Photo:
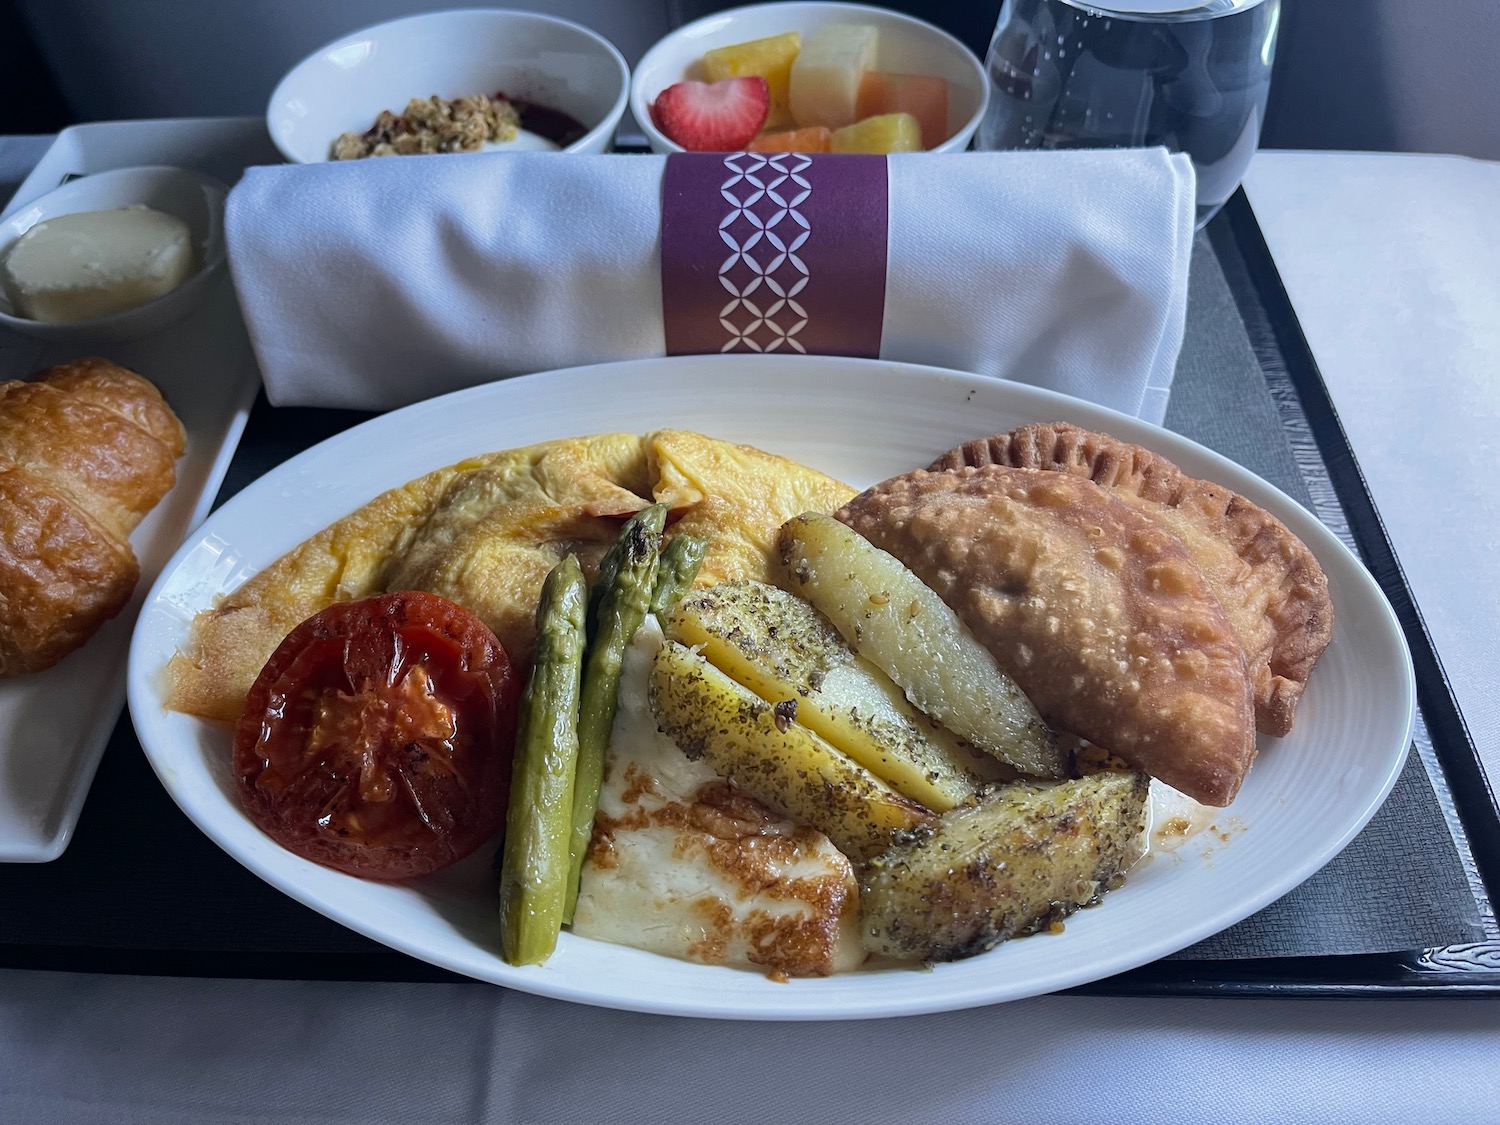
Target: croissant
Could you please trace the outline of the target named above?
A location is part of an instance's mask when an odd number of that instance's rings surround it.
[[[35,380],[0,382],[0,679],[50,667],[82,644],[128,603],[139,577],[139,566],[128,540],[131,531],[175,483],[175,462],[185,448],[184,428],[153,384],[131,371],[101,358],[86,358],[48,370]]]

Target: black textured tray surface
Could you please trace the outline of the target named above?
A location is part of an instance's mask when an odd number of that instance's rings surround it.
[[[450,975],[381,946],[318,915],[265,884],[217,848],[175,807],[149,769],[126,715],[113,733],[69,850],[53,864],[0,866],[0,966],[100,971],[234,976],[411,980],[451,979]],[[1486,939],[1484,888],[1435,755],[1413,754],[1392,798],[1351,847],[1322,873],[1261,913],[1173,958],[1090,987],[1088,991],[1134,993],[1400,992],[1411,984],[1478,991],[1500,986]],[[1272,298],[1285,299],[1274,276],[1239,254],[1235,227],[1254,222],[1240,196],[1195,249],[1187,336],[1166,424],[1265,477],[1328,519],[1328,455],[1306,437],[1300,397],[1275,384],[1287,358],[1276,339],[1256,337]],[[368,417],[356,412],[274,409],[262,399],[256,406],[219,500],[306,447]],[[1463,747],[1447,749],[1462,767]]]

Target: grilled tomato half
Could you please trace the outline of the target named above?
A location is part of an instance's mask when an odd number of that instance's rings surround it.
[[[481,620],[451,601],[419,591],[402,591],[333,605],[300,624],[281,643],[256,679],[235,732],[234,764],[240,801],[248,816],[274,840],[300,856],[358,876],[388,880],[423,875],[455,863],[502,829],[506,811],[520,682],[501,643]]]

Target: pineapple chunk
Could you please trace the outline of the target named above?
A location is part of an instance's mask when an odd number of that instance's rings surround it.
[[[822,831],[849,858],[858,863],[891,847],[896,835],[927,821],[931,815],[794,720],[797,707],[795,699],[773,706],[726,676],[689,648],[670,640],[658,653],[650,670],[649,703],[661,729],[692,759],[701,758],[737,786],[773,809]]]
[[[915,706],[964,740],[1030,776],[1057,777],[1065,775],[1068,760],[1032,704],[941,598],[898,560],[830,516],[806,514],[786,522],[780,533],[780,556],[787,586],[807,599],[830,620],[851,646],[892,678]]]
[[[877,29],[867,25],[837,24],[823,27],[808,34],[790,70],[788,97],[792,117],[799,126],[824,125],[835,129],[855,122],[859,89],[865,73],[874,68],[878,41]]]
[[[702,67],[707,81],[714,82],[733,77],[760,76],[767,81],[771,103],[765,128],[774,128],[788,124],[792,120],[788,103],[788,91],[791,68],[800,51],[801,37],[799,32],[794,31],[709,50],[702,56]]]
[[[912,114],[901,112],[870,117],[834,131],[830,139],[830,152],[881,154],[922,151],[921,126]]]
[[[759,583],[741,581],[693,591],[678,604],[666,625],[667,636],[698,651],[715,667],[766,701],[797,700],[797,720],[904,795],[939,813],[974,798],[979,782],[970,771],[985,760],[913,709],[893,682],[876,668],[853,653],[833,626],[806,601],[785,591]]]

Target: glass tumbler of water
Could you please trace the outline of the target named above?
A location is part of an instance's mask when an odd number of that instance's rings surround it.
[[[978,131],[978,149],[1034,149],[1161,146],[1190,155],[1197,174],[1197,225],[1201,228],[1236,189],[1257,147],[1272,71],[1281,0],[1112,0],[1106,7],[1075,0],[1004,0],[986,62],[993,91],[988,112]]]

